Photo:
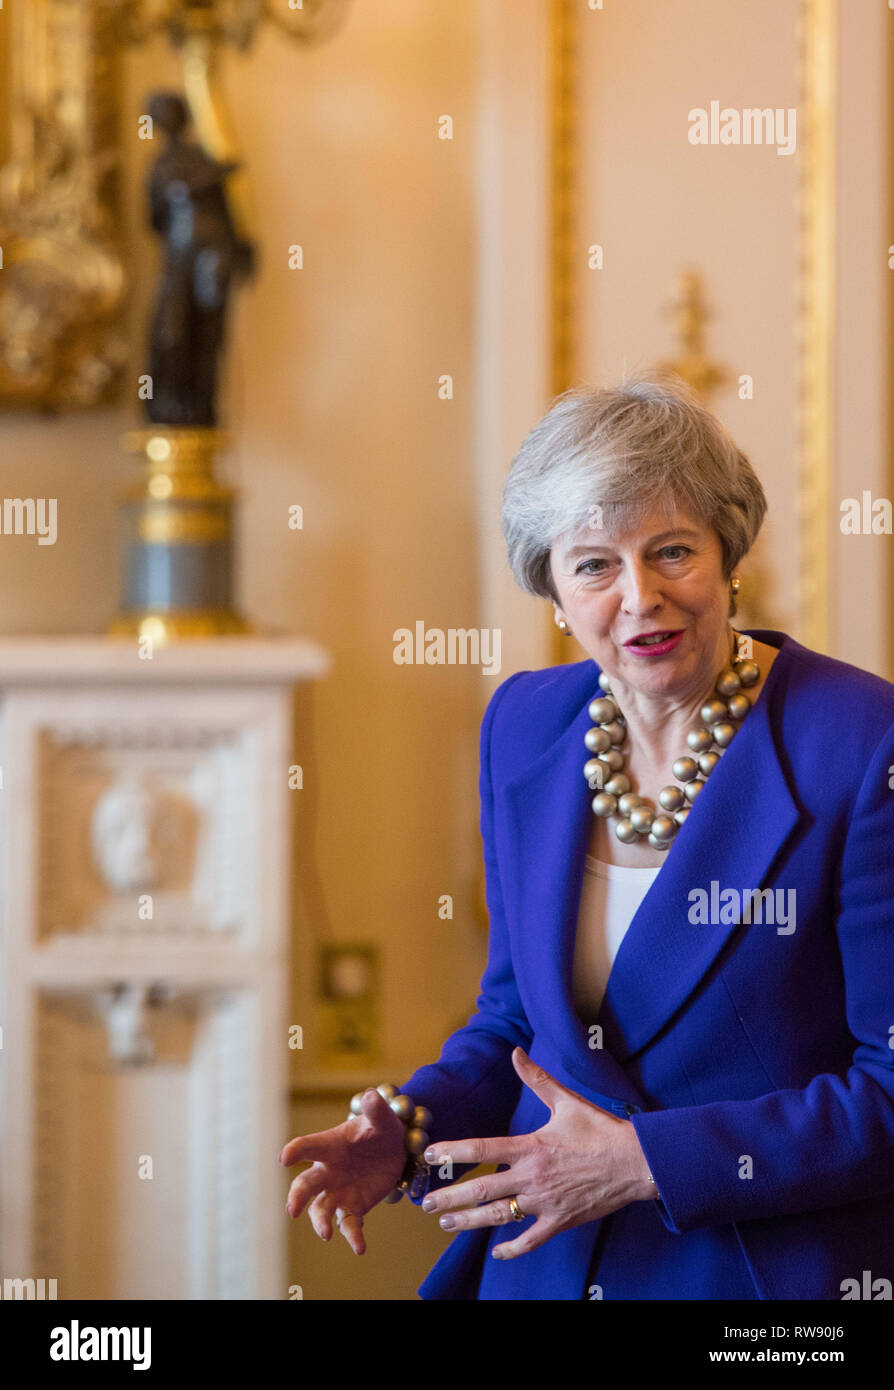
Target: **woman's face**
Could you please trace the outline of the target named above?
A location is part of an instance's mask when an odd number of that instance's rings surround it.
[[[588,655],[610,674],[646,696],[681,698],[711,689],[718,670],[730,660],[729,584],[722,571],[722,550],[717,533],[678,509],[669,518],[664,511],[648,515],[638,529],[622,535],[587,526],[552,546],[550,566],[562,616]],[[669,631],[675,638],[654,648],[630,646],[632,638]]]

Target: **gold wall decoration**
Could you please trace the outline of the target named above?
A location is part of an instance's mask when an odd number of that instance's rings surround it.
[[[576,356],[575,284],[576,230],[577,122],[575,5],[572,0],[550,0],[551,120],[550,143],[551,202],[551,336],[550,353],[551,391],[554,397],[573,385]],[[563,636],[555,626],[552,605],[546,607],[543,621],[548,624],[548,647],[553,665],[580,659],[580,649],[573,640]]]
[[[837,0],[803,0],[801,18],[802,58],[801,91],[804,130],[800,220],[800,317],[801,473],[799,493],[801,520],[801,642],[817,651],[828,652],[830,629],[829,616],[831,532],[831,486],[835,429],[835,374],[834,351],[836,282],[835,271],[835,165]]]
[[[117,104],[113,9],[107,0],[29,0],[9,7],[4,16],[8,42],[5,57],[9,81],[6,128],[0,146],[8,156],[0,174],[0,404],[16,408],[64,409],[91,406],[111,396],[128,350],[121,319],[126,283],[119,242]]]
[[[334,36],[344,21],[351,0],[118,0],[117,7],[122,33],[127,41],[142,42],[157,30],[164,29],[175,47],[201,31],[216,45],[221,43],[245,50],[249,48],[262,21],[269,19],[298,41],[316,44]]]
[[[551,184],[551,249],[552,263],[551,286],[551,386],[554,396],[571,387],[576,353],[574,304],[575,290],[575,248],[576,110],[575,28],[574,7],[570,0],[552,0],[550,29],[552,90],[550,148]]]
[[[708,357],[705,347],[705,327],[708,319],[712,316],[705,299],[701,277],[698,271],[691,269],[680,272],[677,280],[676,297],[667,308],[674,321],[679,345],[675,356],[658,364],[661,371],[674,373],[690,386],[707,405],[713,391],[730,380],[730,374],[726,369]]]

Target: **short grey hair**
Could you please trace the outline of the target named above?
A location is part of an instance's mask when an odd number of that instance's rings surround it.
[[[618,387],[598,390],[577,387],[561,394],[525,439],[514,460],[503,489],[502,524],[511,570],[521,589],[558,603],[550,569],[550,551],[556,542],[582,528],[598,516],[601,530],[634,529],[651,509],[670,514],[677,507],[716,531],[722,548],[724,577],[728,579],[757,536],[767,510],[766,495],[749,461],[724,428],[679,377],[626,377]],[[735,613],[735,597],[731,598],[730,617]]]

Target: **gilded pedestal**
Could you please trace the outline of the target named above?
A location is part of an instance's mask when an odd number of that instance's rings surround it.
[[[228,441],[222,430],[159,426],[130,431],[124,436],[125,449],[145,455],[145,477],[128,489],[122,501],[123,546],[123,609],[110,626],[112,635],[150,637],[156,644],[182,638],[248,633],[251,625],[232,607],[232,518],[235,493],[214,478],[214,457]]]

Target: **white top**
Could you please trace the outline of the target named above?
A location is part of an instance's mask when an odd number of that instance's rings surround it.
[[[573,992],[576,1011],[583,1022],[590,1025],[595,1019],[602,1001],[611,968],[622,940],[639,906],[662,866],[628,867],[609,864],[587,855],[579,905],[573,969]]]

